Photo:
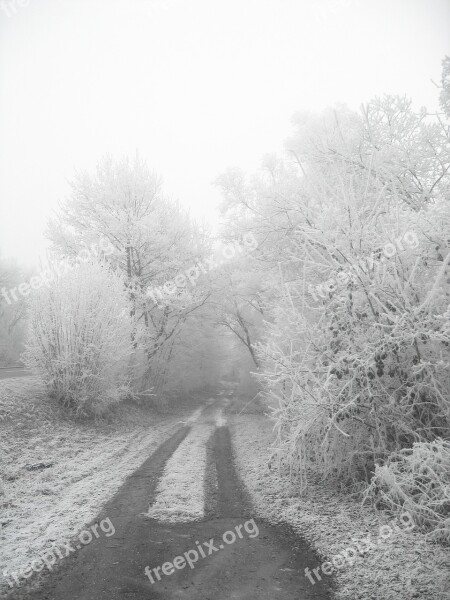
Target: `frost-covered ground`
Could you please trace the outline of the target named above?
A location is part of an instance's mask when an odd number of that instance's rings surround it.
[[[161,522],[172,523],[193,521],[203,519],[205,512],[205,498],[204,479],[207,463],[207,452],[206,445],[214,430],[214,425],[209,421],[204,422],[197,410],[194,415],[195,421],[191,430],[186,438],[180,445],[168,461],[165,467],[163,475],[157,487],[157,496],[154,503],[150,506],[147,516],[154,518]]]
[[[276,470],[268,470],[270,452],[269,447],[273,438],[271,422],[261,415],[242,415],[233,419],[232,432],[238,469],[251,495],[259,515],[273,522],[285,521],[314,545],[318,553],[325,562],[354,544],[352,538],[360,543],[363,550],[369,547],[368,551],[351,565],[345,562],[335,576],[337,584],[336,598],[340,600],[445,600],[450,598],[450,549],[428,543],[421,533],[414,531],[406,532],[402,526],[396,531],[390,518],[358,503],[321,485],[312,486],[304,497],[300,497],[286,478],[280,479]],[[391,526],[392,534],[379,544],[381,525]],[[368,546],[365,542],[369,533],[375,546]],[[311,570],[321,565],[310,565]]]
[[[23,570],[48,547],[73,538],[91,522],[127,477],[163,442],[183,424],[192,425],[192,430],[169,460],[158,488],[158,495],[150,511],[152,517],[171,521],[201,518],[205,513],[203,475],[207,464],[206,445],[214,427],[224,425],[226,420],[221,410],[213,411],[205,417],[200,409],[173,416],[162,416],[150,411],[131,406],[121,408],[111,423],[80,423],[67,418],[47,397],[33,378],[0,382],[0,594],[8,587],[1,574],[6,567],[9,572]],[[241,414],[229,418],[238,470],[252,497],[258,514],[272,522],[286,521],[313,544],[324,561],[355,545],[353,539],[361,542],[370,533],[374,541],[379,540],[380,525],[392,525],[392,519],[322,486],[312,486],[305,497],[301,497],[285,478],[281,479],[276,471],[267,469],[273,430],[270,421],[259,414]],[[421,533],[400,528],[381,544],[377,543],[353,564],[343,564],[336,575],[338,600],[444,600],[450,598],[450,550],[428,543]],[[28,471],[24,466],[43,462],[53,466],[42,470]],[[311,571],[321,565],[311,564]]]
[[[0,381],[0,595],[7,586],[2,574],[6,568],[10,571],[22,571],[48,547],[71,539],[96,517],[104,503],[115,493],[127,476],[142,464],[154,450],[182,425],[182,416],[161,416],[150,410],[131,406],[121,408],[111,423],[78,423],[68,418],[48,399],[36,380],[29,378]],[[38,463],[53,464],[44,470],[28,471],[24,466]]]

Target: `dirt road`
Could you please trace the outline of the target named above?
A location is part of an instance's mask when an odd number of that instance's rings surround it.
[[[302,600],[331,598],[330,592],[320,582],[312,586],[304,574],[305,567],[315,567],[320,562],[307,545],[286,527],[272,526],[254,517],[250,501],[236,474],[228,425],[217,412],[223,410],[223,401],[215,401],[205,409],[195,424],[197,428],[208,427],[212,432],[206,443],[205,500],[206,511],[202,520],[170,523],[145,516],[158,495],[158,483],[163,476],[166,465],[191,431],[193,423],[184,425],[151,456],[126,482],[114,497],[110,500],[97,520],[109,518],[115,526],[115,534],[110,537],[101,536],[60,561],[51,574],[44,578],[40,589],[23,595],[17,591],[13,597],[34,600],[141,600],[164,599],[199,600],[252,599],[271,600]]]
[[[5,379],[21,377],[30,376],[31,372],[27,369],[23,367],[0,367],[0,380]]]

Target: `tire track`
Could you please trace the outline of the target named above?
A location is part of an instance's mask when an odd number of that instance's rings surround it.
[[[317,563],[318,559],[307,544],[285,526],[275,526],[253,517],[251,502],[236,472],[229,429],[217,415],[216,409],[224,406],[216,403],[207,407],[197,423],[206,428],[215,427],[213,434],[205,443],[208,460],[204,476],[218,482],[213,502],[204,502],[210,507],[207,517],[201,521],[165,524],[141,515],[150,502],[154,503],[158,493],[158,484],[168,462],[195,426],[184,426],[156,450],[148,460],[132,475],[105,507],[98,519],[109,517],[114,524],[116,532],[112,538],[101,537],[67,558],[36,592],[14,597],[35,600],[123,600],[172,600],[176,598],[182,600],[329,600],[332,596],[322,580],[313,588],[304,576],[304,567]],[[215,551],[198,557],[194,565],[174,568],[171,562],[196,548],[208,541],[216,545]],[[258,536],[245,536],[226,541],[225,533],[233,531],[250,519],[257,523]],[[163,564],[171,565],[171,572],[163,574]],[[154,572],[152,579],[144,574]]]

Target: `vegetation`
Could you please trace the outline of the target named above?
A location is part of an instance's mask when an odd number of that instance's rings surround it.
[[[57,276],[50,287],[43,287],[33,295],[29,311],[29,331],[26,350],[24,356],[26,364],[42,378],[52,396],[65,406],[74,410],[79,414],[102,414],[112,405],[116,404],[131,393],[129,364],[133,353],[132,336],[136,334],[130,314],[126,292],[120,279],[103,264],[78,265],[68,276]]]
[[[223,191],[225,217],[229,231],[237,221],[239,231],[253,231],[258,240],[258,253],[247,265],[261,284],[255,316],[260,308],[265,320],[253,344],[259,366],[257,375],[269,403],[273,406],[277,432],[275,456],[281,469],[289,473],[304,491],[311,476],[358,490],[369,488],[374,499],[380,486],[393,505],[419,503],[418,522],[426,528],[439,521],[439,538],[448,540],[450,507],[445,473],[450,471],[445,442],[450,436],[449,364],[450,227],[450,155],[448,114],[429,114],[425,109],[415,112],[411,102],[401,97],[375,98],[357,114],[339,106],[319,116],[295,115],[295,135],[287,141],[285,155],[266,157],[260,172],[251,178],[237,170],[230,170],[217,180]],[[438,493],[439,510],[430,507],[432,494],[413,501],[417,491],[411,479],[420,454],[435,455],[442,465],[428,485]],[[448,59],[445,63],[441,96],[443,110],[448,104]],[[398,494],[399,470],[410,483]],[[441,516],[426,519],[424,505]],[[413,460],[398,461],[411,453]]]
[[[223,195],[221,239],[215,239],[164,194],[160,180],[138,156],[120,161],[103,158],[95,174],[78,174],[72,183],[72,194],[48,228],[55,258],[76,263],[80,248],[107,243],[113,251],[79,264],[30,296],[26,362],[40,373],[51,392],[63,405],[96,415],[130,394],[149,393],[161,403],[193,391],[210,390],[224,377],[238,377],[250,400],[260,394],[274,410],[277,435],[275,457],[280,468],[291,475],[303,491],[312,476],[365,493],[365,498],[396,511],[405,505],[434,539],[449,540],[450,501],[448,495],[450,420],[450,227],[449,58],[444,59],[440,95],[442,112],[433,115],[404,98],[388,96],[372,100],[357,113],[339,105],[319,115],[297,114],[284,153],[265,157],[260,171],[251,177],[233,168],[216,179]],[[23,314],[23,304],[11,309],[3,301],[0,326],[12,333]]]

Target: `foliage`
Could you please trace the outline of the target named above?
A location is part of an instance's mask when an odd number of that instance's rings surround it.
[[[312,474],[348,485],[370,480],[376,465],[395,453],[416,443],[428,443],[450,437],[450,284],[450,204],[450,151],[447,126],[440,115],[430,115],[423,109],[415,112],[410,101],[400,97],[375,98],[357,114],[339,106],[320,115],[300,114],[294,118],[295,135],[286,144],[286,157],[266,157],[261,172],[251,179],[235,169],[221,177],[227,226],[233,231],[233,219],[240,217],[236,230],[254,231],[258,239],[258,265],[246,265],[265,282],[259,299],[265,320],[265,336],[257,346],[259,377],[269,404],[275,407],[277,442],[275,453],[280,466],[297,478],[302,489]]]
[[[16,264],[10,264],[2,260],[0,263],[0,292],[3,288],[6,292],[8,300],[1,293],[0,298],[0,366],[18,365],[21,353],[24,349],[25,326],[26,307],[25,298],[16,292],[17,296],[17,302],[10,296],[9,290],[21,283],[27,274],[22,272]]]
[[[128,366],[133,353],[132,336],[136,340],[136,327],[131,316],[131,306],[121,280],[109,270],[105,264],[87,263],[76,267],[66,275],[58,275],[48,287],[42,287],[31,297],[29,311],[29,329],[26,350],[24,357],[26,364],[42,378],[52,396],[64,405],[80,414],[100,414],[119,402],[130,393]]]
[[[49,234],[54,250],[63,256],[73,256],[82,243],[87,245],[105,238],[114,249],[114,253],[106,258],[110,266],[122,279],[132,305],[132,312],[143,326],[141,341],[143,349],[140,355],[139,377],[135,377],[135,388],[142,392],[152,388],[158,393],[163,393],[168,379],[169,365],[178,344],[184,345],[180,336],[195,311],[201,310],[209,294],[200,283],[194,287],[193,294],[187,294],[170,283],[173,279],[191,269],[206,256],[209,245],[208,233],[193,223],[187,214],[163,192],[161,181],[137,154],[132,160],[127,158],[117,161],[108,156],[99,162],[95,173],[78,173],[72,183],[72,195],[62,206],[57,218],[50,223]],[[150,293],[156,289],[162,290],[162,301],[156,291],[153,298]],[[186,296],[193,296],[187,305]],[[164,287],[171,290],[164,293]]]
[[[448,280],[450,253],[444,241],[446,228],[450,222],[450,209],[445,205],[433,205],[420,216],[379,201],[380,213],[373,232],[364,217],[364,206],[359,210],[350,202],[342,202],[342,214],[335,209],[334,218],[339,228],[324,236],[319,224],[315,232],[298,227],[296,253],[297,262],[284,270],[294,278],[282,287],[284,296],[274,311],[267,344],[260,349],[266,363],[262,376],[269,386],[270,394],[279,396],[281,405],[278,411],[279,454],[283,461],[296,470],[304,483],[309,468],[327,477],[334,475],[346,481],[369,477],[375,459],[388,456],[392,450],[448,434],[450,424],[449,381],[449,343]],[[395,249],[396,238],[404,247],[388,259],[382,248]],[[423,232],[418,229],[421,218],[428,222]],[[325,282],[325,292],[316,292],[320,281]],[[389,224],[393,227],[389,238],[384,236]],[[412,246],[406,243],[406,238],[415,241]],[[347,225],[342,215],[348,215]]]
[[[397,515],[406,510],[421,529],[428,532],[430,539],[450,544],[450,443],[443,440],[436,440],[432,442],[415,442],[411,448],[403,449],[390,455],[385,464],[376,466],[374,476],[365,493],[365,499],[371,500],[378,506],[388,509]]]
[[[450,57],[446,56],[442,63],[442,75],[441,82],[440,103],[442,108],[447,118],[450,119]]]

